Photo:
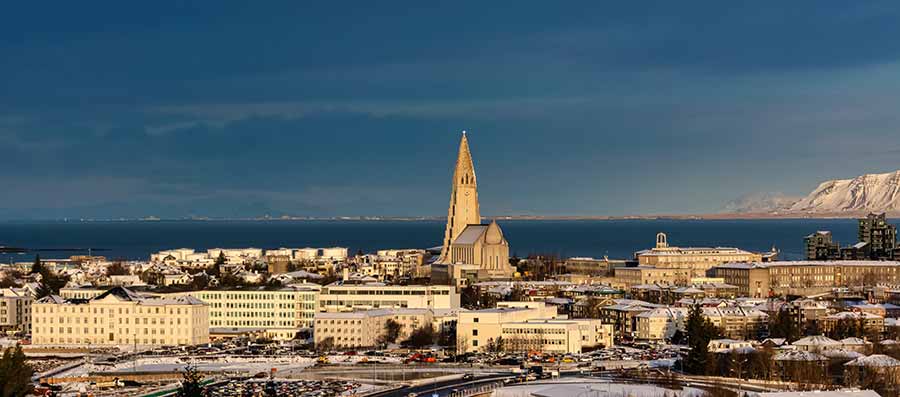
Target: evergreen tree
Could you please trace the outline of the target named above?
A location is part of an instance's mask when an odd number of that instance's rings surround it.
[[[177,393],[177,397],[202,397],[206,395],[205,391],[201,383],[202,381],[202,377],[193,366],[187,366],[182,375],[181,387]]]
[[[0,360],[0,393],[5,397],[14,397],[25,396],[31,393],[32,389],[31,378],[35,372],[28,363],[20,345],[17,345],[13,348],[6,348]]]
[[[36,254],[35,257],[30,273],[33,274],[43,273],[43,267],[41,259],[39,254]]]
[[[219,255],[215,261],[215,265],[217,266],[222,265],[226,263],[226,258],[224,254],[224,251],[220,251]]]
[[[799,325],[793,316],[786,310],[777,310],[769,319],[769,327],[770,337],[775,338],[785,338],[789,343],[800,338],[801,332]]]
[[[708,345],[711,340],[719,336],[719,329],[713,325],[709,319],[705,317],[699,304],[694,304],[690,309],[687,321],[686,332],[690,351],[685,359],[684,366],[685,371],[692,374],[705,374],[710,363],[710,354],[708,349]]]

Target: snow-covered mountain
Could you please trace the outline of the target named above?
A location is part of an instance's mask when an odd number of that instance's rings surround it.
[[[897,212],[900,208],[900,171],[881,174],[866,174],[852,179],[836,180],[830,180],[822,183],[811,193],[788,208],[790,212],[826,212],[830,213],[845,212]]]
[[[788,208],[800,199],[800,197],[791,197],[779,192],[757,192],[744,195],[726,203],[722,210],[727,213],[766,213],[779,211],[783,211]]]

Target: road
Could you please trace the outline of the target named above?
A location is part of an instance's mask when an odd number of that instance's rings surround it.
[[[495,374],[479,375],[473,380],[456,379],[421,385],[401,387],[401,388],[374,393],[367,397],[407,397],[410,393],[414,393],[418,396],[429,397],[435,392],[440,396],[447,396],[454,389],[459,389],[475,387],[493,382],[502,381],[505,379],[515,377],[515,374],[509,373],[504,374]]]

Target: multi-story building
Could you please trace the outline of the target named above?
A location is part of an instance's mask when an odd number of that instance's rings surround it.
[[[216,331],[223,329],[240,332],[258,331],[267,337],[277,340],[289,340],[294,338],[300,330],[313,328],[320,286],[312,283],[302,283],[275,289],[226,290],[222,289],[206,290],[161,294],[168,297],[191,296],[209,304],[209,327]]]
[[[725,307],[703,308],[703,315],[721,330],[723,336],[727,338],[747,340],[752,340],[764,338],[768,335],[768,315],[759,310],[737,306],[727,306]]]
[[[762,254],[745,251],[737,248],[723,247],[691,247],[685,248],[669,246],[667,242],[667,236],[663,233],[658,233],[656,241],[656,246],[651,249],[636,252],[635,257],[639,265],[659,268],[680,269],[686,269],[692,271],[689,277],[704,276],[707,270],[719,265],[726,263],[751,262],[760,262],[764,260]]]
[[[4,288],[0,290],[0,330],[7,332],[16,332],[27,333],[31,331],[32,311],[32,295],[28,290],[21,288]]]
[[[842,247],[836,242],[832,241],[831,233],[827,231],[819,231],[805,238],[806,258],[810,260],[891,260],[900,259],[900,247],[897,243],[897,227],[888,223],[886,219],[886,214],[869,214],[863,218],[858,219],[858,243],[847,247]]]
[[[900,262],[886,261],[777,261],[765,263],[738,263],[722,265],[714,269],[716,276],[724,278],[726,283],[738,287],[738,292],[743,295],[760,298],[779,295],[811,295],[830,291],[835,288],[871,286],[879,284],[897,284],[900,280]]]
[[[460,352],[473,352],[484,351],[497,342],[498,338],[502,337],[504,324],[520,323],[528,320],[541,319],[556,319],[556,307],[547,305],[542,302],[499,302],[497,308],[460,312],[457,324],[457,347]]]
[[[885,322],[882,316],[864,312],[841,312],[826,316],[821,319],[822,329],[826,333],[831,331],[842,322],[852,322],[854,327],[861,325],[864,332],[868,335],[880,335],[884,330],[884,326]],[[864,335],[858,335],[861,337]]]
[[[897,230],[895,226],[886,222],[886,213],[876,214],[869,213],[866,218],[859,219],[858,236],[858,241],[862,243],[867,243],[869,248],[870,259],[883,260],[893,259],[895,250],[897,247]]]
[[[733,306],[701,308],[703,316],[722,331],[723,336],[727,338],[747,340],[764,338],[768,333],[768,316],[759,310]],[[642,340],[665,340],[671,338],[677,330],[684,330],[690,309],[683,307],[663,307],[641,313],[636,316],[637,324],[636,338]]]
[[[804,238],[806,260],[821,260],[836,259],[840,257],[840,246],[838,242],[833,241],[833,237],[831,231],[818,231],[809,235]]]
[[[500,349],[509,352],[536,352],[556,354],[565,354],[580,353],[586,349],[613,346],[613,325],[604,324],[598,319],[533,319],[518,322],[502,323],[501,328],[501,338]]]
[[[564,264],[566,272],[575,274],[592,275],[611,275],[614,268],[626,266],[627,261],[623,260],[611,260],[607,258],[599,259],[582,257],[567,258]]]
[[[191,345],[209,342],[209,308],[207,304],[193,297],[161,298],[149,298],[141,296],[123,287],[115,287],[100,295],[88,300],[73,299],[69,300],[53,295],[40,299],[33,304],[32,343],[36,345],[89,346],[120,345],[151,346],[174,345]]]
[[[396,322],[401,326],[397,343],[405,339],[416,329],[433,324],[434,313],[428,309],[378,309],[351,312],[321,312],[315,314],[314,329],[314,339],[317,346],[328,345],[335,348],[360,348],[373,347],[379,345],[379,337],[385,334],[385,325],[389,319]]]
[[[661,341],[669,339],[674,335],[677,330],[683,330],[688,314],[688,308],[681,308],[666,307],[662,308],[658,308],[643,312],[635,316],[637,327],[635,337],[640,340],[648,340]]]
[[[612,324],[616,333],[619,337],[628,338],[636,337],[638,333],[638,321],[637,316],[643,313],[662,307],[662,306],[641,301],[635,300],[617,299],[614,304],[600,308],[601,321],[605,324]]]
[[[460,307],[460,297],[455,287],[442,285],[410,285],[406,286],[377,283],[352,284],[339,281],[322,287],[318,301],[318,312],[340,312],[386,308],[456,309]]]
[[[616,281],[621,283],[629,287],[636,285],[648,284],[669,285],[689,285],[693,272],[691,269],[672,268],[661,268],[643,265],[634,267],[616,267],[614,271]]]
[[[148,293],[140,294],[149,297],[174,298],[190,296],[208,303],[209,319],[209,326],[214,333],[232,333],[251,332],[278,340],[289,340],[294,338],[298,332],[304,329],[312,329],[314,319],[318,306],[319,284],[303,283],[290,285],[275,289],[242,289],[238,290],[214,289],[168,293]],[[60,298],[75,300],[89,300],[106,293],[105,289],[93,287],[73,287],[60,289]]]

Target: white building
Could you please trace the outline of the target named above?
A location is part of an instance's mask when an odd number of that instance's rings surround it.
[[[38,300],[33,305],[32,343],[36,345],[70,346],[135,345],[139,346],[192,345],[209,342],[209,306],[193,297],[163,298],[146,298],[121,287],[116,287],[90,300],[69,300],[53,295]]]
[[[299,283],[276,289],[218,290],[208,290],[167,293],[152,293],[147,296],[173,299],[188,296],[198,299],[208,304],[209,318],[208,325],[212,330],[227,329],[236,332],[259,332],[267,337],[278,340],[291,340],[301,329],[312,329],[318,301],[319,285],[312,283]],[[60,290],[61,299],[92,299],[104,293],[104,289],[89,287],[67,287]]]
[[[537,352],[559,354],[570,354],[581,353],[584,349],[591,348],[607,347],[613,345],[614,329],[613,325],[603,323],[598,319],[532,319],[524,321],[505,323],[501,324],[502,334],[501,350],[517,352]]]
[[[339,261],[345,261],[348,256],[348,248],[344,247],[332,247],[328,248],[321,248],[321,258],[326,260]]]
[[[677,308],[665,307],[663,308],[657,308],[635,315],[637,328],[636,338],[643,340],[665,340],[671,338],[678,329],[684,330],[686,320],[688,316],[688,308]]]
[[[259,289],[251,290],[208,290],[162,294],[170,297],[191,296],[209,304],[209,328],[225,328],[240,331],[254,331],[263,330],[265,336],[277,340],[291,340],[301,329],[312,329],[320,286],[312,283],[303,283],[272,290]]]
[[[8,332],[20,332],[27,333],[31,331],[32,311],[32,294],[24,288],[4,288],[0,290],[0,330]]]
[[[322,312],[339,312],[385,308],[457,309],[460,305],[460,297],[453,286],[432,285],[428,286],[416,285],[403,286],[397,285],[386,285],[381,283],[347,284],[339,281],[323,287],[319,296],[318,310]]]
[[[498,340],[503,334],[503,328],[505,324],[519,323],[535,319],[553,319],[557,317],[556,307],[547,305],[542,302],[499,302],[497,308],[460,312],[458,317],[457,328],[457,347],[461,353],[484,351]]]
[[[379,337],[385,333],[385,323],[389,320],[393,320],[400,324],[400,333],[396,342],[400,342],[405,339],[416,329],[428,325],[432,325],[433,319],[433,311],[426,309],[379,309],[351,312],[333,313],[317,313],[315,319],[314,337],[316,345],[320,346],[325,340],[336,348],[352,348],[373,347],[379,344]]]

